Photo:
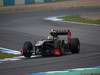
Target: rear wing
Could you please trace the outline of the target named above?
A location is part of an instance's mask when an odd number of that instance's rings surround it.
[[[62,35],[67,35],[71,34],[70,30],[56,30],[52,29],[50,32],[50,35],[54,37],[56,37]]]
[[[56,38],[61,35],[67,35],[68,44],[72,43],[71,42],[71,37],[72,39],[71,35],[71,31],[69,29],[67,30],[56,30],[52,29],[50,32],[50,35],[54,37],[52,38]]]

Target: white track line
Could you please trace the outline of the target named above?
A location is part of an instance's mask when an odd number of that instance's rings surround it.
[[[21,52],[20,51],[16,51],[14,50],[1,47],[0,48],[0,52],[5,53],[18,55],[21,55]],[[23,56],[19,56],[11,58],[0,59],[0,63],[6,62],[9,61],[13,61],[20,60],[26,58]],[[32,57],[31,55],[31,58],[40,57],[40,55],[34,55],[34,52]]]
[[[0,52],[5,53],[11,54],[20,55],[22,53],[19,51],[14,50],[1,47],[0,48]]]
[[[74,24],[83,24],[83,25],[94,25],[94,26],[100,26],[99,24],[89,24],[89,23],[74,22],[74,21],[63,21],[63,19],[60,19],[56,17],[59,17],[59,16],[47,17],[47,18],[44,18],[44,20],[49,20],[49,21],[67,22],[67,23],[74,23]],[[60,16],[61,17],[61,16]]]
[[[16,56],[18,57],[10,58],[0,59],[0,63],[11,61],[13,61],[25,59],[25,57],[23,56]],[[31,57],[31,58],[42,57],[39,55],[34,55],[32,56]]]

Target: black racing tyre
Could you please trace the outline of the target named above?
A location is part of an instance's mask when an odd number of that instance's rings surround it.
[[[78,38],[72,38],[71,41],[70,49],[72,53],[79,53],[80,49],[80,42]]]
[[[22,49],[23,51],[22,52],[24,53],[22,53],[26,58],[30,58],[32,55],[33,46],[31,42],[29,41],[25,41],[25,42]]]

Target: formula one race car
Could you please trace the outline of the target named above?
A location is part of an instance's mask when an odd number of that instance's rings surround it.
[[[50,32],[50,37],[49,35],[48,39],[46,39],[38,41],[33,45],[32,44],[30,41],[27,41],[25,42],[21,51],[22,55],[23,55],[28,58],[32,56],[33,52],[35,55],[50,56],[52,55],[56,56],[60,56],[64,54],[66,54],[66,52],[77,53],[79,53],[80,49],[80,42],[78,38],[73,38],[72,39],[70,30],[56,30],[52,29]],[[61,35],[67,35],[67,40],[62,39],[62,40],[58,37]]]

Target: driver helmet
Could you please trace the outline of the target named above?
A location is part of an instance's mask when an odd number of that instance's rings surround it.
[[[49,35],[48,38],[49,39],[53,39],[53,37]]]

